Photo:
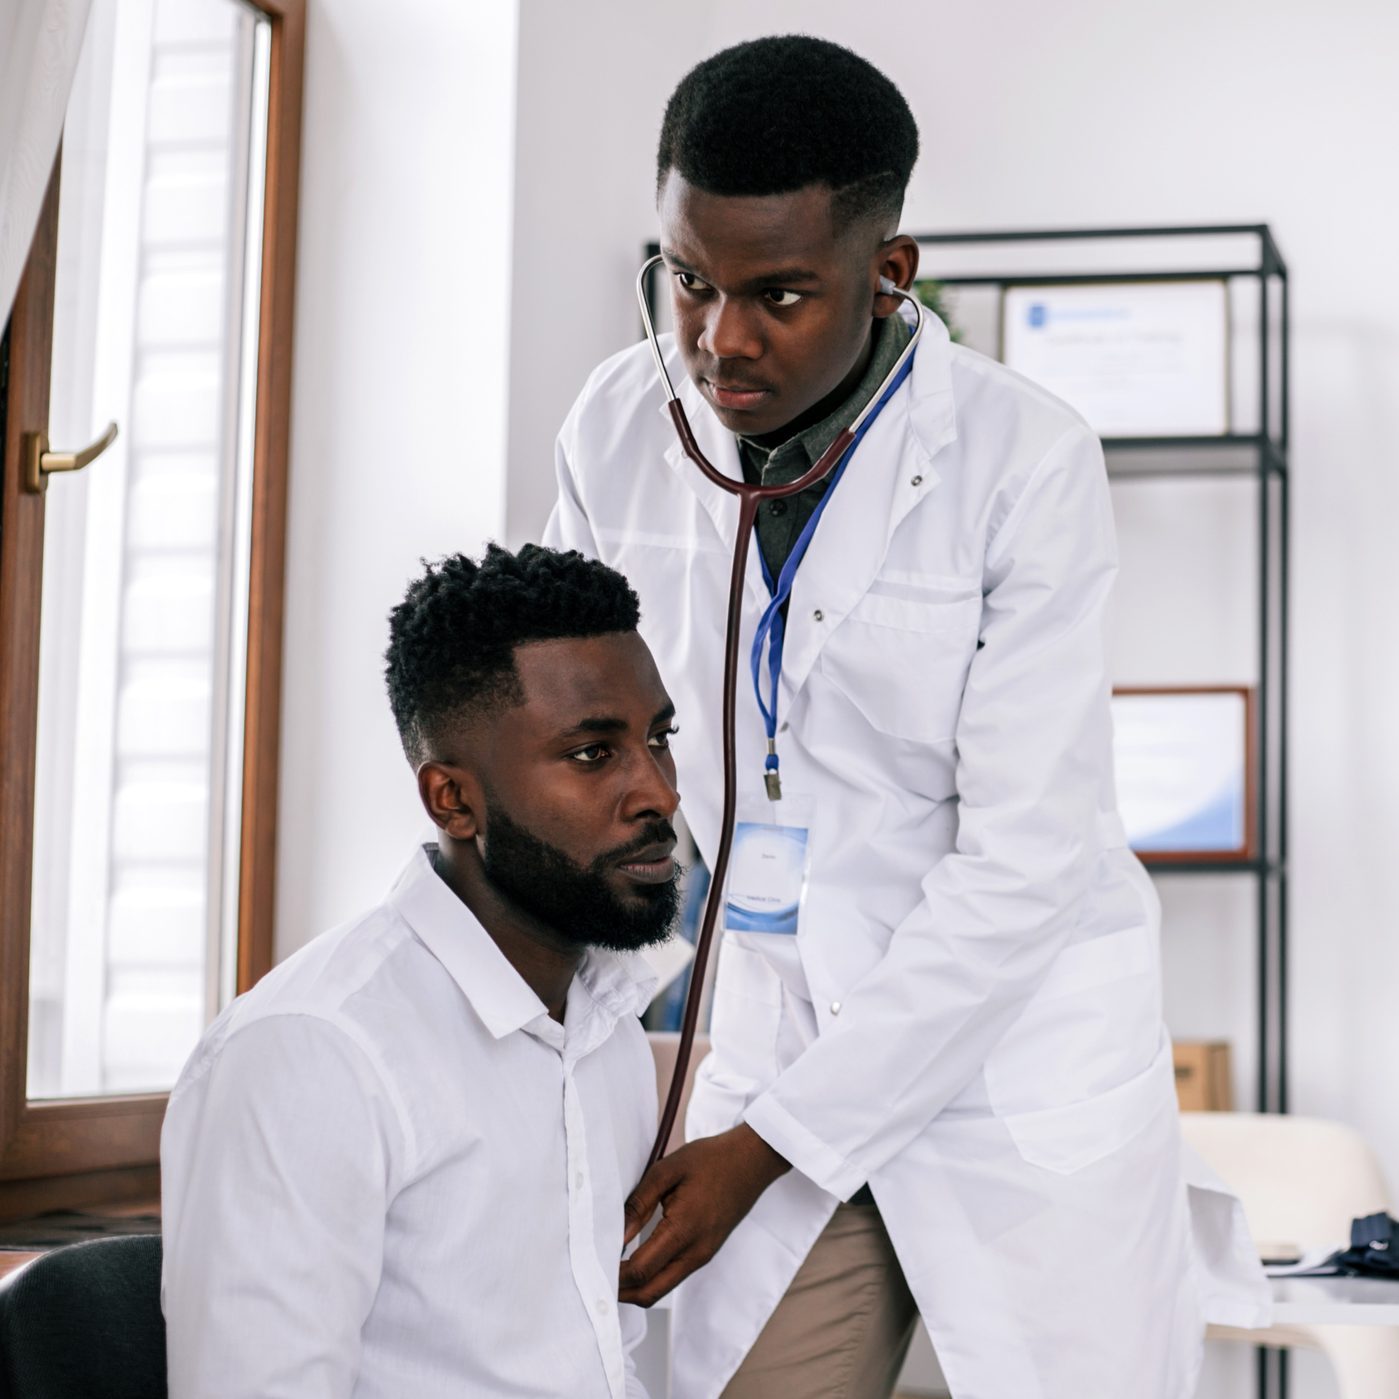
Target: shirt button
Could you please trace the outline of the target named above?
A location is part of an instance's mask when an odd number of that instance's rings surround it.
[[[580,1190],[584,1187],[585,1181],[585,1175],[582,1171],[578,1171],[575,1177],[575,1188]]]
[[[784,499],[778,499],[770,502],[769,511],[772,516],[780,516],[786,513],[787,507],[787,501]]]
[[[834,1017],[840,1014],[842,1006],[841,1001],[832,1001],[830,1008],[830,1012]]]
[[[813,617],[815,621],[820,622],[824,620],[824,613],[820,608],[813,611]]]
[[[608,1314],[609,1308],[609,1303],[607,1299],[603,1298],[599,1298],[595,1304],[596,1313],[600,1316],[604,1316]]]

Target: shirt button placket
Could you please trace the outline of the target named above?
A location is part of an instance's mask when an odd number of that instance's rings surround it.
[[[606,1324],[613,1311],[612,1301],[601,1289],[606,1286],[607,1278],[597,1259],[592,1203],[588,1193],[587,1144],[584,1115],[572,1064],[564,1062],[564,1109],[566,1136],[566,1179],[574,1187],[569,1193],[569,1248],[573,1279],[579,1295],[594,1314],[594,1329],[611,1389],[619,1396],[623,1391],[619,1331]]]

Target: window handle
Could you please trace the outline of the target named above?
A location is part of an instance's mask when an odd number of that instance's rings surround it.
[[[49,450],[47,432],[25,434],[23,447],[24,469],[24,489],[28,492],[42,494],[46,489],[49,474],[82,470],[110,447],[119,433],[116,422],[111,422],[98,440],[78,452],[56,452]]]

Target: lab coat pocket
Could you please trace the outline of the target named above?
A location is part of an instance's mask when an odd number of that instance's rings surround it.
[[[1093,1105],[1105,1102],[1156,1060],[1161,1042],[1160,992],[1153,933],[1140,924],[1106,933],[1066,947],[1057,957],[1047,976],[988,1058],[984,1074],[992,1110],[1006,1120],[1024,1156],[1055,1169],[1072,1169],[1113,1149],[1133,1129],[1130,1122],[1115,1126],[1111,1111],[1098,1112]],[[1067,1149],[1075,1129],[1082,1137],[1073,1150]]]
[[[821,671],[879,731],[890,736],[928,744],[953,740],[970,663],[975,653],[981,610],[980,595],[947,600],[927,600],[870,592],[861,597],[826,643],[821,656]]]
[[[1022,1159],[1031,1164],[1061,1175],[1071,1174],[1093,1164],[1129,1143],[1163,1114],[1175,1112],[1174,1071],[1169,1041],[1163,1040],[1154,1059],[1142,1072],[1106,1092],[1066,1106],[1008,1115],[1002,1119]]]
[[[736,1079],[751,1085],[750,1098],[776,1075],[776,1045],[782,1005],[781,983],[777,973],[762,956],[727,936],[722,939],[715,981],[711,1027],[712,1053],[715,1061],[710,1070],[731,1082]]]

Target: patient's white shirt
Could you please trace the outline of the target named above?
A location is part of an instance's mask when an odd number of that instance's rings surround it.
[[[656,1122],[655,1069],[638,1019],[655,981],[639,956],[590,951],[574,980],[561,1026],[432,867],[433,846],[416,852],[385,901],[368,915],[312,941],[226,1009],[206,1032],[171,1095],[162,1137],[163,1279],[171,1399],[384,1399],[645,1397],[629,1357],[644,1331],[644,1314],[616,1301],[625,1198],[643,1171]]]

